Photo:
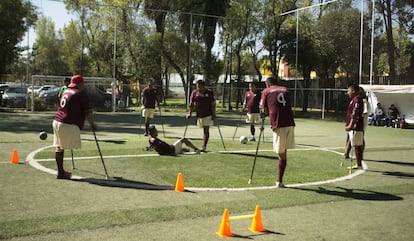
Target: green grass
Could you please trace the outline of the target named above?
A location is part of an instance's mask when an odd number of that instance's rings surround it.
[[[369,169],[363,174],[352,179],[330,184],[271,190],[189,192],[180,193],[167,189],[150,189],[103,185],[95,180],[104,180],[104,172],[99,158],[76,160],[74,174],[89,178],[82,181],[56,180],[54,175],[38,171],[24,162],[26,156],[36,149],[50,145],[52,140],[50,124],[54,113],[0,113],[0,183],[0,240],[116,240],[224,240],[215,234],[219,227],[224,208],[228,208],[231,215],[251,214],[258,203],[261,208],[264,227],[275,233],[254,234],[247,230],[251,220],[231,221],[233,233],[244,236],[233,240],[253,239],[258,240],[413,240],[414,181],[413,147],[414,131],[375,127],[369,127],[367,131],[365,160]],[[97,136],[110,176],[120,176],[126,181],[170,187],[174,185],[178,171],[183,173],[186,187],[243,187],[271,185],[276,177],[277,159],[271,149],[271,134],[266,123],[265,142],[261,143],[252,185],[247,185],[253,161],[253,152],[222,154],[223,147],[216,128],[212,128],[210,142],[208,147],[209,153],[197,155],[109,158],[113,156],[129,154],[136,155],[152,153],[143,149],[148,143],[139,126],[138,112],[122,113],[97,113],[96,118],[98,126]],[[343,123],[310,119],[297,118],[295,132],[298,150],[288,152],[288,164],[285,176],[285,183],[296,183],[329,179],[347,174],[346,165],[340,167],[340,155],[317,149],[325,148],[342,152],[345,136]],[[256,143],[242,145],[231,139],[239,119],[239,113],[223,113],[219,114],[221,131],[228,151],[255,150]],[[166,112],[164,122],[168,142],[172,141],[182,134],[184,123],[183,113]],[[82,149],[74,152],[76,157],[98,156],[96,144],[87,125],[82,134]],[[201,131],[191,123],[188,129],[188,135],[198,147],[201,143]],[[20,165],[10,165],[9,161],[13,148],[19,151]],[[39,159],[52,159],[54,152],[52,147],[35,156]],[[40,141],[38,135],[40,130],[47,130],[50,137],[45,141]],[[236,136],[248,135],[248,127],[241,125]],[[65,166],[71,170],[70,152],[65,152]],[[42,161],[41,164],[54,169],[56,164],[52,161]],[[154,122],[158,127],[161,121],[156,118]]]

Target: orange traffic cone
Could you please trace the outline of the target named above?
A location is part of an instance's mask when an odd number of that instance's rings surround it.
[[[219,231],[217,233],[219,236],[224,237],[232,237],[233,235],[232,236],[230,221],[229,216],[229,212],[227,208],[224,211],[222,218],[222,219]]]
[[[263,228],[263,226],[262,222],[260,209],[259,205],[256,205],[254,216],[252,220],[252,221],[251,225],[249,229],[254,232],[266,232],[266,229]]]
[[[10,162],[13,164],[17,164],[19,163],[18,154],[16,149],[13,149],[12,157],[11,158]]]
[[[178,173],[175,187],[175,191],[178,192],[183,192],[185,191],[183,177],[181,172],[179,173]]]

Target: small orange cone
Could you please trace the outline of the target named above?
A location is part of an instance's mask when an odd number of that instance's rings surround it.
[[[217,233],[219,236],[224,237],[232,237],[233,235],[231,231],[230,221],[229,216],[229,212],[227,208],[226,208],[223,213],[222,219],[219,231]]]
[[[11,158],[10,162],[13,164],[17,164],[19,163],[18,154],[16,149],[13,149],[12,157]]]
[[[185,191],[183,177],[181,172],[179,173],[178,173],[175,187],[175,191],[178,192],[183,192]]]
[[[260,209],[259,205],[256,205],[254,216],[252,220],[252,221],[251,225],[249,229],[254,232],[266,232],[266,229],[264,229],[262,222]]]

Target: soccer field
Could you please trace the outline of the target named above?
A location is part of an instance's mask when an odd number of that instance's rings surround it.
[[[368,127],[366,135],[365,172],[347,178],[349,162],[340,167],[345,138],[344,123],[338,122],[297,118],[295,131],[297,148],[288,153],[288,164],[285,176],[286,182],[291,187],[284,189],[259,189],[272,186],[277,173],[277,159],[271,149],[271,133],[266,119],[264,139],[260,144],[252,185],[247,184],[252,166],[257,142],[250,142],[244,145],[239,143],[238,136],[249,134],[249,127],[240,122],[238,113],[220,113],[218,122],[223,138],[222,143],[217,126],[213,127],[207,153],[198,155],[191,154],[174,157],[156,156],[154,151],[147,151],[148,139],[142,135],[143,131],[137,112],[119,113],[98,113],[95,120],[98,125],[97,137],[111,181],[107,183],[94,138],[88,126],[82,133],[83,149],[74,151],[75,175],[85,178],[77,181],[57,180],[54,174],[33,168],[25,161],[27,156],[43,148],[33,156],[39,165],[54,171],[53,148],[45,148],[52,144],[51,123],[53,113],[0,113],[1,134],[0,149],[0,239],[21,240],[222,240],[216,233],[219,229],[224,208],[228,209],[231,216],[253,214],[256,205],[260,205],[263,224],[268,233],[254,233],[248,230],[252,219],[232,220],[231,225],[235,240],[251,239],[264,240],[414,240],[413,226],[414,186],[414,130]],[[160,133],[160,138],[171,142],[184,133],[185,125],[184,113],[164,112],[162,121],[157,116],[154,120]],[[202,132],[194,123],[194,118],[189,124],[186,134],[196,145],[200,145]],[[182,172],[188,192],[173,192],[178,171]],[[14,148],[18,151],[20,165],[10,164],[10,157]],[[72,170],[70,151],[65,152],[65,167]],[[37,136],[41,130],[48,131],[49,137],[44,142]],[[327,180],[335,180],[342,177],[346,177],[331,183],[322,183]],[[233,136],[237,125],[240,124],[234,140]],[[231,188],[252,189],[232,191]],[[316,186],[307,183],[322,182]],[[206,187],[209,191],[199,190]]]

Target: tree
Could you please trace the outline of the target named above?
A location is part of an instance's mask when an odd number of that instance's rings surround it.
[[[22,41],[22,39],[25,33],[29,28],[35,22],[37,17],[35,13],[35,8],[29,1],[17,0],[2,0],[0,3],[0,82],[4,75],[9,72],[9,68],[13,63],[16,59],[22,50],[21,48],[17,47],[17,44]]]
[[[56,35],[54,22],[50,18],[42,17],[36,22],[35,29],[37,36],[35,40],[33,54],[35,57],[34,67],[34,71],[39,74],[48,75],[62,75],[67,73],[67,68],[64,63],[61,59],[61,54],[60,53],[62,45],[62,41]]]
[[[397,75],[396,56],[396,45],[394,39],[393,33],[394,33],[393,29],[398,27],[401,31],[408,32],[413,32],[414,14],[413,10],[414,4],[413,0],[380,0],[376,6],[378,10],[381,14],[384,28],[386,33],[386,39],[387,53],[389,69],[389,74],[390,82],[396,84]]]

